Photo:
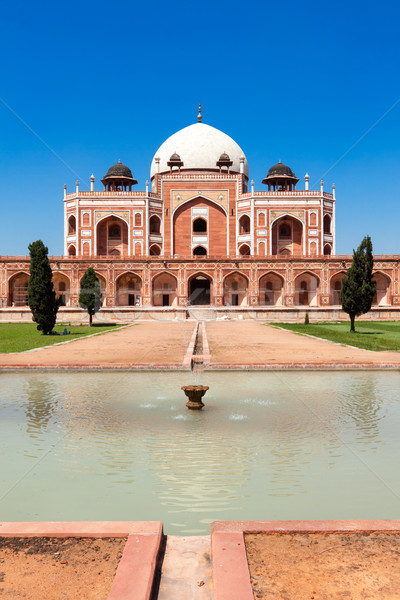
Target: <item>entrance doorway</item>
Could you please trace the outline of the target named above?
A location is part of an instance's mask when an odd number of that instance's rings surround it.
[[[169,294],[163,294],[162,299],[162,305],[165,306],[169,306]]]
[[[238,306],[239,304],[239,295],[236,293],[232,293],[232,306]]]
[[[190,280],[190,296],[189,300],[191,305],[210,305],[210,281],[206,276],[200,275]]]

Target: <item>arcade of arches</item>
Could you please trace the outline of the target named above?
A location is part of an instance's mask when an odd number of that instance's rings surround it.
[[[338,269],[327,279],[321,270],[316,271],[300,269],[294,271],[292,280],[287,280],[287,271],[283,267],[279,272],[260,270],[257,278],[252,275],[253,264],[249,262],[245,270],[245,261],[239,270],[233,269],[231,264],[225,271],[204,270],[192,272],[178,268],[181,263],[174,264],[159,260],[159,269],[147,275],[142,265],[139,269],[120,271],[115,273],[114,280],[110,280],[110,273],[99,263],[96,273],[99,278],[102,296],[102,307],[135,307],[144,306],[167,307],[183,307],[187,305],[210,305],[230,307],[305,307],[330,307],[341,308],[340,297],[342,281],[346,271]],[[57,264],[58,270],[54,270],[53,281],[57,297],[61,297],[61,307],[78,307],[79,283],[88,265],[82,265],[78,279],[73,274],[67,258],[61,269],[60,260]],[[27,307],[28,270],[29,264],[25,270],[11,273],[6,283],[7,297],[3,306],[16,307]],[[377,289],[372,303],[373,307],[390,307],[393,303],[393,276],[388,272],[376,271],[373,276]],[[111,231],[111,237],[117,233]]]

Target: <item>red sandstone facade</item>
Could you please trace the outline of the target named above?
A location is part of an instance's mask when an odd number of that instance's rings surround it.
[[[132,191],[132,186],[137,183],[128,167],[119,163],[111,167],[102,181],[104,190],[95,192],[93,175],[90,192],[80,191],[78,182],[74,193],[64,192],[64,256],[51,258],[56,291],[63,296],[62,317],[78,312],[79,282],[88,266],[93,266],[101,282],[104,311],[123,311],[126,317],[157,307],[174,314],[190,305],[211,305],[222,311],[245,309],[263,318],[290,312],[294,316],[306,308],[311,312],[331,308],[325,315],[339,315],[341,279],[351,264],[351,256],[335,257],[335,190],[325,192],[322,180],[319,190],[310,191],[306,174],[304,189],[297,189],[299,181],[289,167],[279,163],[270,169],[263,182],[268,189],[256,192],[252,181],[248,190],[248,164],[239,146],[226,135],[200,122],[182,130],[164,142],[153,159],[151,177],[152,190]],[[29,263],[26,257],[2,257],[0,261],[0,319],[13,319],[25,307]],[[378,290],[373,304],[382,316],[395,319],[400,301],[399,256],[375,257],[375,276]]]

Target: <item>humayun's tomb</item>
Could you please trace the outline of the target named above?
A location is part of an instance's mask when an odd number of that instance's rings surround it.
[[[242,149],[226,134],[204,123],[199,112],[198,121],[169,137],[155,153],[151,166],[151,192],[147,181],[145,191],[132,191],[137,182],[130,168],[120,162],[110,167],[101,181],[104,190],[95,191],[95,177],[91,176],[90,191],[80,191],[78,182],[72,194],[64,187],[64,256],[50,257],[56,292],[63,297],[58,319],[81,320],[84,314],[78,304],[80,281],[87,268],[92,265],[100,281],[103,297],[98,319],[127,321],[139,318],[185,318],[190,307],[211,306],[216,317],[225,315],[273,320],[303,319],[306,310],[313,319],[347,318],[340,308],[341,279],[351,264],[352,256],[335,256],[335,189],[327,193],[321,180],[320,190],[309,190],[309,175],[299,190],[299,180],[291,169],[280,162],[270,168],[262,182],[264,190],[255,192],[254,181],[249,182],[249,167]],[[26,305],[29,257],[0,257],[0,321],[30,320],[30,312]],[[368,318],[400,318],[399,256],[375,256],[375,276],[377,291]]]

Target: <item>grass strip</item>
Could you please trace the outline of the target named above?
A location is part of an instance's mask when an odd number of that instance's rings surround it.
[[[0,353],[6,353],[21,352],[66,341],[80,338],[98,333],[120,329],[119,327],[112,324],[104,326],[97,324],[91,327],[84,325],[70,325],[66,323],[57,324],[54,330],[58,333],[62,334],[65,328],[71,334],[65,335],[44,335],[38,331],[35,323],[0,323]]]
[[[400,350],[400,322],[390,321],[356,321],[356,333],[350,333],[350,322],[320,322],[307,324],[301,323],[268,323],[268,325],[275,326],[300,334],[305,334],[328,340],[334,342],[374,351],[395,351]]]

